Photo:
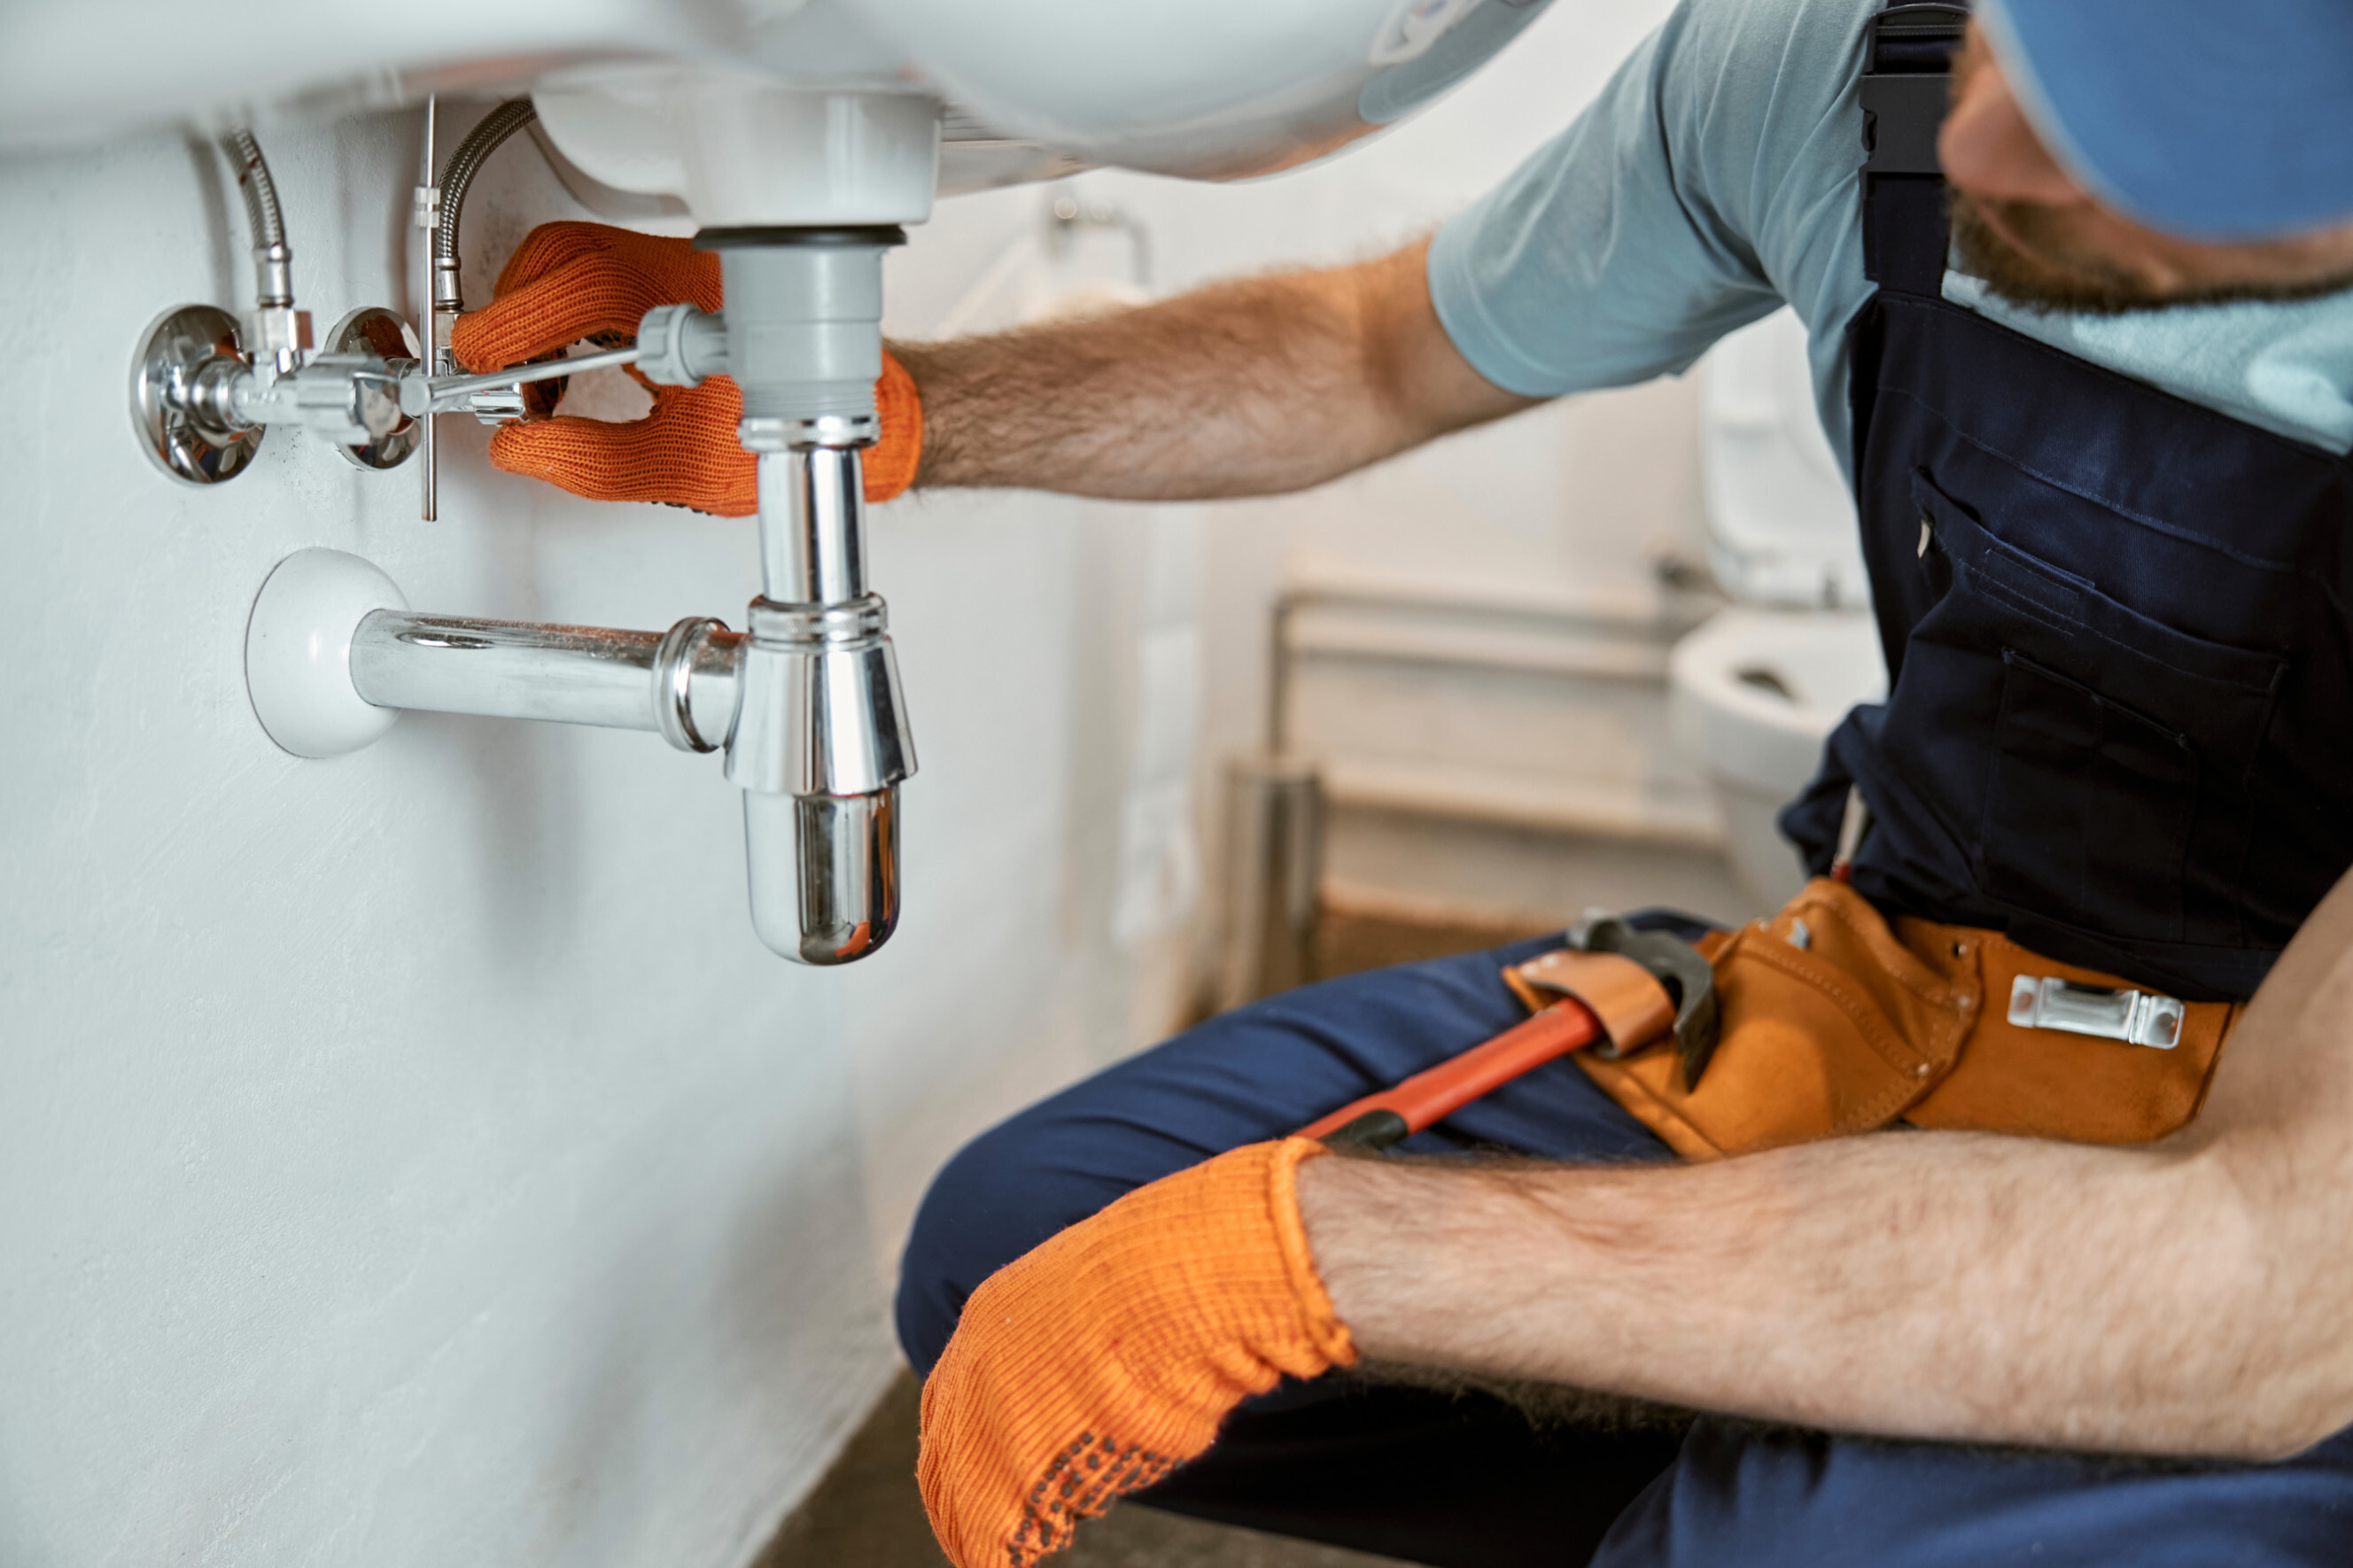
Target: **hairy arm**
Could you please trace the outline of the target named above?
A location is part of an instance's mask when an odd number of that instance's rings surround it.
[[[1430,300],[1426,239],[1371,262],[1228,283],[1113,315],[934,344],[892,344],[924,401],[925,445],[917,483],[923,486],[1031,488],[1118,499],[1172,500],[1281,493],[1324,482],[1440,435],[1530,405],[1483,379],[1453,347]]]
[[[1765,1418],[1909,1437],[2263,1458],[2295,1453],[2353,1421],[2353,877],[2316,911],[2242,1019],[2199,1122],[2164,1144],[2124,1150],[1926,1131],[1883,1134],[1694,1167],[1606,1170],[1528,1166],[1466,1170],[1397,1162],[1322,1160],[1302,1168],[1299,1193],[1312,1247],[1337,1309],[1367,1356],[1584,1387]]]

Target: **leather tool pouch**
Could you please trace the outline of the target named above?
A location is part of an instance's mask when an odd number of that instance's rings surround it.
[[[1712,936],[1698,945],[1714,965],[1722,1019],[1719,1045],[1696,1089],[1685,1089],[1673,1049],[1656,1046],[1609,1061],[1581,1052],[1574,1059],[1609,1094],[1685,1158],[1706,1159],[1868,1131],[1902,1120],[1920,1126],[2117,1144],[2152,1141],[2184,1126],[2197,1112],[2239,1004],[2180,1004],[2179,1040],[2170,1049],[2010,1021],[2020,983],[2065,982],[2074,996],[2131,989],[2116,978],[2040,958],[1995,932],[1901,918],[1892,925],[1844,884],[1817,879],[1771,920]]]

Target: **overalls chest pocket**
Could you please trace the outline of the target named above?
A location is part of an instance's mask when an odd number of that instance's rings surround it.
[[[2276,654],[2219,644],[2165,625],[1990,532],[1923,469],[1914,472],[1911,493],[1921,518],[1919,564],[1936,597],[1910,634],[1885,720],[1885,737],[1948,832],[1968,847],[1981,893],[2025,915],[2115,939],[2235,945],[2241,942],[2239,882],[2251,819],[2248,784],[2287,663]],[[2006,497],[2001,523],[2011,539],[2032,540],[2034,490],[2021,484]],[[2118,518],[2114,548],[2135,549],[2138,526]]]

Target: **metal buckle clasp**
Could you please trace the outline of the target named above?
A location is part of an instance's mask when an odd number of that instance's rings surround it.
[[[2173,997],[2136,990],[2085,986],[2057,977],[2036,977],[2021,974],[2013,981],[2007,1018],[2013,1025],[2104,1037],[2158,1049],[2172,1049],[2179,1044],[2185,1016],[2185,1005]]]

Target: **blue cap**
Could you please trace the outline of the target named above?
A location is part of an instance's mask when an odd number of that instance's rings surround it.
[[[2353,220],[2353,0],[1980,0],[1978,11],[2021,106],[2057,159],[2099,200],[2149,227],[2187,238],[2221,241],[2279,237]]]

